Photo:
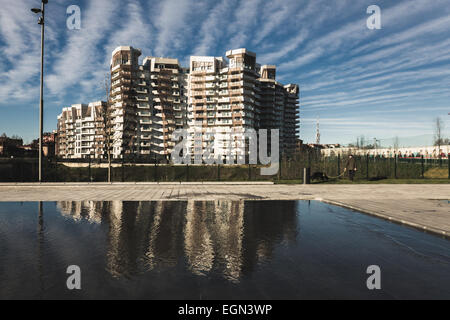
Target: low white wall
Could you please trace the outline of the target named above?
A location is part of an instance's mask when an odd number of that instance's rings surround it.
[[[355,155],[373,155],[377,156],[393,157],[400,154],[403,156],[422,156],[422,155],[426,158],[438,158],[439,154],[436,146],[425,146],[423,147],[415,147],[399,148],[397,149],[391,148],[373,149],[369,150],[353,148],[338,148],[322,149],[321,151],[322,155],[327,156],[347,155],[351,153]],[[440,147],[440,153],[446,156],[450,153],[450,145],[446,145]]]

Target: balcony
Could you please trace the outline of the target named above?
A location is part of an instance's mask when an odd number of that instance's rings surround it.
[[[191,82],[196,83],[205,82],[205,77],[198,77],[192,76],[191,78]]]
[[[206,82],[209,82],[214,81],[218,78],[215,76],[206,76],[205,79]]]
[[[216,88],[217,86],[217,84],[215,83],[206,83],[205,86],[205,88]]]

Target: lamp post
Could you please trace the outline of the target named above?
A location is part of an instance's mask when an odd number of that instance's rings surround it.
[[[39,121],[39,182],[42,183],[42,166],[43,144],[43,112],[44,112],[43,108],[44,104],[43,97],[43,88],[44,82],[43,84],[44,72],[44,36],[45,14],[45,6],[48,2],[48,0],[42,0],[41,9],[35,8],[31,9],[32,12],[37,14],[39,13],[43,14],[38,18],[38,24],[41,25],[41,65],[40,88],[40,98]]]

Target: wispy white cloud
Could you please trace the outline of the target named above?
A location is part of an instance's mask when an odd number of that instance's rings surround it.
[[[7,1],[2,3],[0,14],[0,46],[2,53],[0,56],[0,65],[2,66],[0,70],[0,100],[5,102],[7,106],[17,101],[28,101],[39,94],[36,85],[33,81],[40,72],[40,28],[37,22],[37,16],[29,10],[34,5],[39,6],[39,2],[33,1],[33,3],[23,0]],[[47,44],[55,40],[55,34],[52,28],[55,24],[49,21],[46,32]]]
[[[165,0],[160,3],[160,7],[156,11],[148,15],[155,17],[155,25],[157,29],[157,37],[155,47],[156,56],[167,56],[172,54],[186,45],[187,40],[186,35],[190,33],[193,27],[193,25],[197,23],[196,17],[200,16],[202,11],[207,5],[207,3],[203,1],[185,0]]]
[[[82,95],[89,95],[89,91],[95,90],[91,79],[98,79],[98,73],[103,71],[108,72],[104,69],[103,60],[103,55],[100,59],[99,54],[105,54],[100,45],[105,36],[111,34],[111,22],[116,18],[117,14],[121,8],[119,0],[97,0],[95,1],[90,1],[88,6],[82,9],[82,26],[80,30],[66,30],[66,44],[60,51],[54,61],[52,71],[47,77],[46,83],[49,88],[51,93],[56,96],[67,94],[67,90],[79,84],[81,84],[84,91]]]
[[[234,20],[229,21],[228,34],[230,38],[227,47],[232,49],[239,48],[245,46],[248,42],[251,34],[250,30],[256,23],[259,13],[262,0],[241,0],[239,5],[236,8],[234,16]]]
[[[450,25],[450,8],[447,0],[401,0],[391,3],[382,3],[382,30],[367,30],[366,25],[368,0],[276,0],[272,1],[254,0],[158,0],[152,1],[132,0],[125,3],[117,0],[79,0],[82,13],[82,31],[70,31],[65,28],[65,8],[72,3],[67,0],[51,0],[46,31],[46,87],[51,95],[45,100],[55,104],[55,114],[61,105],[100,99],[104,96],[100,83],[108,71],[111,52],[117,45],[130,45],[142,49],[143,55],[172,56],[185,63],[189,55],[222,55],[229,49],[244,47],[256,52],[258,63],[278,65],[278,77],[283,82],[298,82],[301,87],[302,116],[316,119],[316,115],[346,119],[348,130],[364,131],[365,122],[384,122],[391,115],[398,120],[399,110],[407,110],[418,116],[422,107],[428,109],[427,117],[435,116],[443,112],[442,106],[450,97],[448,86],[450,79],[450,41],[447,36]],[[39,6],[39,0],[2,1],[0,16],[0,106],[3,110],[10,104],[26,101],[35,107],[39,92],[39,27],[36,23],[36,17],[29,10],[32,5]],[[307,138],[315,132],[310,123],[305,120],[301,135]],[[363,115],[369,113],[376,118],[372,121]],[[348,117],[347,113],[354,113],[356,117]],[[347,130],[341,126],[336,130]],[[377,129],[371,126],[371,133]],[[405,123],[412,120],[406,117]]]
[[[221,2],[214,6],[208,14],[204,21],[198,34],[199,39],[197,44],[193,51],[193,55],[214,55],[214,53],[217,49],[217,44],[221,39],[224,36],[223,31],[228,24],[226,17],[231,13],[237,4],[237,0],[222,0]]]

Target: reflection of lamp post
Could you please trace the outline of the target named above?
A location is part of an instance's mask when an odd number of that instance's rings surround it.
[[[38,265],[39,275],[41,294],[44,292],[43,268],[43,255],[44,233],[44,218],[43,203],[41,200],[38,204],[38,258]]]
[[[47,4],[49,0],[42,0],[41,9],[36,8],[30,9],[34,13],[42,13],[38,20],[38,24],[42,25],[41,26],[41,66],[40,89],[40,102],[39,125],[39,182],[42,182],[42,170],[43,136],[43,104],[44,106],[43,99],[43,86],[44,64],[44,35],[45,13],[45,4]]]

